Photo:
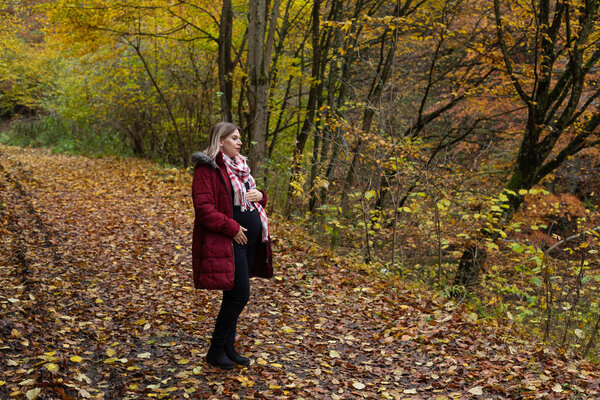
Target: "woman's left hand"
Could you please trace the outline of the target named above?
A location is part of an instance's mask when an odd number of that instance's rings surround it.
[[[252,189],[248,191],[247,190],[245,197],[245,199],[251,202],[258,202],[262,200],[263,196],[262,192],[256,189]]]

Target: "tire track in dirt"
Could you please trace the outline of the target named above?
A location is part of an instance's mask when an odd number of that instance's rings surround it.
[[[60,343],[61,336],[56,333],[58,328],[47,308],[47,301],[36,277],[36,259],[44,258],[53,260],[53,266],[60,268],[61,260],[50,242],[48,233],[39,214],[30,202],[17,174],[13,175],[3,166],[11,161],[5,155],[0,153],[0,185],[2,189],[3,212],[6,219],[6,234],[2,241],[2,253],[4,261],[2,267],[2,295],[12,305],[5,313],[2,309],[3,333],[8,337],[19,338],[11,346],[2,347],[9,362],[18,365],[18,356],[29,348],[36,349],[34,354],[41,355],[40,349],[47,348],[48,344]],[[51,373],[42,369],[30,377],[36,385],[45,387],[49,391],[64,391],[64,386],[56,381]],[[21,165],[17,162],[11,168],[18,174]],[[43,325],[45,329],[44,335],[40,335],[38,329],[31,329]],[[45,321],[41,325],[40,320]]]
[[[88,347],[95,339],[93,332],[84,329],[77,332],[77,337],[74,341],[65,330],[64,321],[71,321],[75,319],[67,312],[72,303],[85,303],[80,293],[72,293],[74,297],[69,298],[52,295],[52,291],[56,288],[51,282],[60,282],[72,269],[68,262],[64,261],[53,241],[52,233],[48,230],[39,211],[34,206],[30,195],[24,187],[31,179],[31,173],[19,161],[0,153],[0,185],[2,189],[3,212],[6,217],[6,226],[7,234],[2,242],[1,252],[4,257],[2,294],[5,299],[12,299],[13,306],[3,316],[3,330],[7,336],[19,339],[4,349],[13,366],[26,366],[17,357],[24,352],[48,363],[64,366],[67,361],[54,355],[62,348],[69,348],[71,343],[78,343],[83,347]],[[28,374],[31,384],[44,388],[46,392],[62,397],[79,393],[73,389],[76,384],[47,369],[40,368],[32,375]]]

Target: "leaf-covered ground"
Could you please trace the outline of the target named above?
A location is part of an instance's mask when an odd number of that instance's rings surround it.
[[[106,399],[169,398],[231,398],[310,399],[321,398],[472,399],[600,398],[600,375],[597,366],[568,360],[556,354],[541,351],[503,326],[496,326],[416,288],[408,288],[396,279],[379,277],[353,266],[352,260],[332,256],[292,226],[275,218],[271,221],[275,246],[276,280],[253,280],[251,299],[240,321],[239,347],[254,359],[253,365],[224,372],[208,366],[203,360],[221,293],[194,290],[191,285],[191,230],[193,218],[190,195],[191,175],[180,171],[160,169],[145,161],[61,156],[41,150],[0,147],[0,398],[102,398]]]

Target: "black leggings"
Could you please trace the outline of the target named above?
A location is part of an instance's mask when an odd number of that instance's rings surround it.
[[[234,260],[235,264],[234,287],[228,291],[224,291],[220,310],[216,322],[212,340],[212,346],[219,348],[225,346],[232,348],[235,340],[238,318],[248,301],[250,293],[249,278],[254,261],[257,242],[261,240],[262,227],[259,215],[257,210],[241,212],[239,207],[234,207],[234,219],[242,226],[248,230],[244,233],[249,241],[244,245],[240,245],[234,242]]]

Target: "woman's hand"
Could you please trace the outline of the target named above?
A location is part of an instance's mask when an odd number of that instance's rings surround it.
[[[263,193],[256,189],[252,189],[246,192],[245,199],[251,202],[258,202],[262,200],[263,198]]]
[[[241,226],[240,225],[240,229],[237,234],[233,238],[235,242],[241,245],[243,245],[247,243],[247,238],[244,233],[247,229]]]

